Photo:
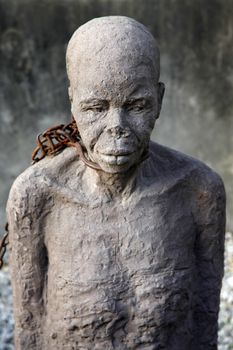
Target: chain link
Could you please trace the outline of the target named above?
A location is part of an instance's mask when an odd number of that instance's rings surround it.
[[[37,137],[37,142],[38,146],[34,150],[32,153],[32,164],[36,163],[48,155],[54,155],[58,153],[62,150],[67,147],[75,147],[81,160],[88,166],[94,169],[99,170],[101,169],[99,165],[91,161],[86,157],[85,152],[86,150],[82,142],[78,129],[78,128],[76,123],[72,115],[72,119],[70,123],[66,125],[62,124],[53,127],[48,129]]]
[[[68,125],[61,124],[50,128],[45,131],[37,136],[37,142],[38,146],[34,150],[32,153],[32,164],[36,163],[42,159],[47,155],[54,155],[58,153],[63,149],[67,147],[69,142],[80,142],[80,135],[76,123],[73,118],[72,120]]]
[[[0,242],[0,269],[2,268],[3,264],[3,258],[6,252],[6,248],[9,243],[8,234],[8,223],[6,223],[5,228],[5,233],[3,237]]]

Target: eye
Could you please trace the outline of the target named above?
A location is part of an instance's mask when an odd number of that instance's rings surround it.
[[[88,110],[93,112],[96,113],[100,113],[104,111],[104,107],[102,106],[96,106],[94,107],[89,107]]]
[[[82,110],[85,112],[91,112],[95,114],[102,113],[108,109],[106,108],[108,108],[106,104],[97,104],[93,105],[83,106]]]
[[[125,106],[128,111],[137,112],[138,112],[142,111],[146,109],[146,101],[144,99],[140,99],[140,100],[131,101],[126,104],[126,106]]]
[[[141,111],[145,108],[143,107],[145,106],[136,104],[132,106],[131,105],[130,110],[137,111],[135,112],[140,111]]]

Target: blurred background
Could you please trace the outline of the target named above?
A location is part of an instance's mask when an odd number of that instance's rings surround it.
[[[35,139],[37,134],[52,125],[67,122],[70,118],[70,110],[67,90],[68,84],[65,68],[65,52],[67,44],[72,34],[78,26],[95,17],[110,15],[125,15],[135,18],[147,26],[158,40],[161,52],[161,79],[167,86],[161,116],[156,125],[152,138],[161,143],[196,157],[205,162],[220,174],[224,180],[227,194],[227,231],[233,232],[233,145],[233,0],[84,0],[0,0],[0,181],[0,223],[2,232],[5,220],[5,207],[10,186],[18,174],[24,170],[30,163],[31,152],[35,146]],[[232,234],[227,233],[226,267],[220,317],[220,349],[225,350],[233,349],[233,249]],[[11,313],[10,288],[7,267],[0,275],[0,316],[0,350],[11,349],[13,323]],[[4,326],[8,324],[8,331],[3,331]]]

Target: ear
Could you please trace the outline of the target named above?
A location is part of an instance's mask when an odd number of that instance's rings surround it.
[[[73,100],[73,93],[71,88],[69,85],[68,90],[68,94],[71,104]]]
[[[158,110],[157,117],[156,119],[160,118],[159,117],[162,105],[163,98],[165,91],[165,86],[163,82],[159,82],[158,85],[158,89],[157,93],[158,99]]]

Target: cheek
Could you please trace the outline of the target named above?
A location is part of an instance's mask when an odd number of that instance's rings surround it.
[[[103,130],[102,126],[97,123],[93,124],[88,123],[90,124],[82,123],[82,121],[80,119],[76,120],[76,118],[75,118],[79,131],[81,138],[83,143],[87,149],[87,150],[91,150],[97,141],[99,137]]]
[[[79,114],[79,109],[77,108],[78,106],[75,100],[75,98],[71,103],[71,112],[75,119],[76,121],[76,116],[80,115]]]
[[[154,127],[155,122],[155,118],[153,117],[148,117],[135,120],[137,119],[132,120],[133,124],[132,129],[139,139],[141,139],[141,140],[150,138],[151,133]]]

